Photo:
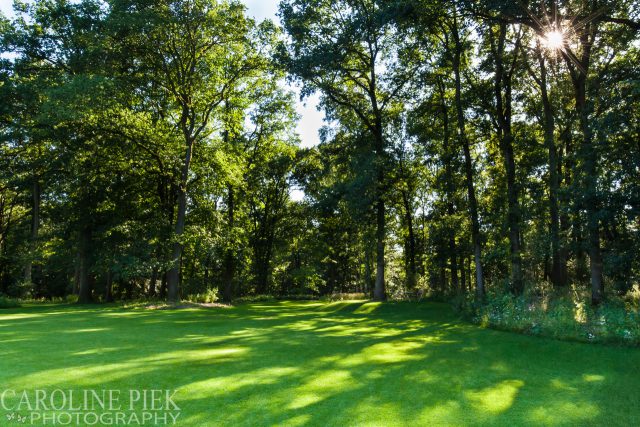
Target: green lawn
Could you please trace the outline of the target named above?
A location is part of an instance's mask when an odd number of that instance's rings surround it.
[[[0,389],[178,389],[175,400],[182,410],[178,425],[190,426],[331,425],[464,425],[473,424],[520,425],[558,424],[575,425],[640,425],[640,349],[563,342],[484,329],[459,321],[447,306],[433,303],[378,304],[365,302],[331,303],[307,302],[283,302],[244,305],[232,308],[169,310],[124,309],[115,307],[34,306],[0,311]],[[6,422],[0,407],[0,426]]]

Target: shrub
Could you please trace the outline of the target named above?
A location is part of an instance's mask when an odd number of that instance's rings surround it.
[[[629,310],[634,310],[638,311],[640,308],[640,284],[635,284],[629,292],[624,296],[624,300]]]
[[[20,307],[20,304],[19,300],[2,295],[0,295],[0,309],[7,308],[15,308]]]
[[[205,292],[189,295],[184,299],[189,302],[198,303],[202,303],[207,304],[214,303],[218,301],[218,288],[209,288]]]
[[[364,300],[368,299],[368,296],[364,293],[333,293],[327,297],[328,300],[333,301],[339,301],[360,300]]]
[[[272,295],[268,295],[264,294],[265,295],[252,295],[239,297],[234,299],[233,302],[236,303],[240,304],[244,303],[265,302],[270,302],[275,301],[278,299]]]
[[[640,345],[640,314],[637,307],[633,307],[628,301],[629,297],[622,299],[611,299],[597,308],[591,307],[588,295],[574,287],[569,295],[557,295],[533,293],[527,293],[523,296],[515,297],[509,294],[489,294],[483,304],[479,305],[474,304],[470,297],[455,301],[455,307],[474,323],[487,327],[524,333],[534,335],[542,335],[562,339],[589,342],[615,342],[633,345]]]

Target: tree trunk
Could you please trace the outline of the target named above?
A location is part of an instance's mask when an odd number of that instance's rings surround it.
[[[108,303],[113,302],[112,287],[113,282],[111,269],[108,269],[106,273],[106,279],[104,297],[104,302]]]
[[[515,163],[511,131],[503,137],[505,163],[507,175],[508,216],[511,266],[511,289],[514,294],[519,295],[524,291],[524,285],[522,275],[522,267],[520,241],[520,209],[518,199],[518,193],[516,181]]]
[[[365,242],[365,279],[364,277],[365,293],[371,297],[374,288],[373,283],[373,276],[372,259],[371,240],[369,237]]]
[[[587,102],[587,80],[591,59],[591,50],[597,34],[597,24],[592,22],[586,25],[580,36],[580,42],[582,49],[582,53],[580,61],[581,69],[576,71],[568,60],[574,86],[576,109],[582,134],[582,141],[580,153],[583,163],[583,177],[584,181],[583,202],[586,209],[587,221],[587,242],[590,265],[592,304],[597,306],[603,301],[604,295],[603,270],[603,263],[600,245],[599,202],[597,191],[597,168],[598,154],[593,142],[593,133],[589,121],[589,106]]]
[[[162,276],[161,284],[160,289],[159,295],[160,299],[164,299],[166,297],[167,293],[167,282],[168,272],[165,271]]]
[[[154,298],[156,295],[156,286],[159,272],[157,267],[153,267],[152,273],[147,294],[148,298]]]
[[[491,40],[493,54],[495,63],[494,84],[494,91],[496,106],[496,116],[498,127],[498,137],[504,161],[507,183],[507,193],[508,209],[507,220],[509,231],[511,269],[511,278],[510,289],[513,294],[520,295],[524,289],[524,285],[522,277],[522,269],[520,239],[520,209],[518,199],[518,190],[516,180],[516,170],[511,123],[512,101],[511,89],[513,68],[507,71],[504,67],[504,57],[507,29],[507,24],[503,22],[499,24],[497,40]],[[516,48],[514,55],[518,52]]]
[[[376,205],[377,220],[376,241],[376,277],[374,291],[374,301],[386,301],[385,278],[385,210],[384,201],[380,195]]]
[[[265,248],[265,252],[259,261],[257,279],[257,286],[258,294],[267,294],[269,289],[269,273],[270,255],[267,248]]]
[[[559,188],[559,177],[557,155],[557,150],[554,133],[555,131],[555,120],[552,107],[547,88],[547,73],[546,64],[543,56],[538,47],[536,53],[540,68],[540,78],[539,83],[543,108],[544,136],[545,144],[548,150],[549,176],[549,204],[550,220],[549,227],[551,242],[551,267],[550,276],[552,284],[557,287],[562,287],[566,286],[566,276],[563,272],[561,256],[560,226],[558,194]]]
[[[375,139],[376,145],[375,149],[377,174],[376,185],[376,277],[374,291],[374,301],[386,301],[385,266],[385,249],[386,227],[386,214],[384,198],[384,163],[385,159],[383,130],[382,125],[382,119],[379,113],[375,97],[372,97],[373,101],[373,108],[376,115],[376,132]]]
[[[449,113],[445,98],[445,89],[444,84],[440,78],[439,82],[440,98],[443,122],[443,158],[445,173],[446,203],[447,209],[447,214],[450,220],[455,214],[454,203],[453,199],[455,191],[455,187],[453,179],[452,162],[456,152],[452,148],[450,142]],[[447,227],[451,278],[451,284],[452,288],[455,293],[459,292],[456,239],[455,230],[449,220]]]
[[[32,212],[31,235],[29,247],[29,255],[25,266],[24,277],[24,284],[31,284],[32,282],[33,255],[36,248],[39,234],[40,213],[41,195],[41,189],[39,180],[36,176],[33,183],[32,200]]]
[[[405,219],[408,231],[408,250],[407,265],[408,267],[406,272],[407,276],[407,287],[409,291],[413,291],[416,286],[417,273],[416,268],[416,245],[413,222],[412,205],[407,191],[403,190],[402,195],[405,213]]]
[[[462,253],[461,252],[460,259],[460,287],[462,294],[466,294],[467,292],[466,280],[465,261],[466,256]]]
[[[583,140],[581,152],[583,158],[584,178],[584,201],[587,217],[587,240],[590,263],[592,305],[599,305],[604,297],[603,272],[603,264],[600,245],[600,226],[598,217],[599,207],[599,199],[597,193],[597,156],[593,142],[593,136],[589,122],[589,113],[586,101],[586,76],[577,82],[576,93],[576,107],[578,111]]]
[[[450,145],[449,120],[449,112],[445,98],[445,92],[444,83],[440,80],[440,106],[442,109],[442,119],[444,135],[443,141],[444,157],[445,182],[447,202],[447,214],[450,219],[447,232],[449,236],[449,266],[451,270],[451,286],[456,294],[459,292],[458,278],[458,251],[456,247],[456,232],[451,223],[451,219],[455,213],[454,205],[453,201],[455,189],[453,178],[452,163],[455,153]]]
[[[89,279],[89,275],[91,251],[91,246],[92,232],[91,227],[87,225],[82,228],[80,235],[79,248],[78,254],[79,260],[78,267],[78,303],[81,304],[91,303],[92,299],[91,288]]]
[[[230,303],[232,299],[233,283],[235,272],[235,254],[233,248],[227,248],[225,252],[223,279],[223,290],[222,294],[224,303]],[[233,235],[234,221],[234,211],[235,207],[234,190],[232,186],[228,184],[228,198],[227,202],[228,214],[228,228]]]
[[[439,280],[439,288],[440,296],[444,296],[446,292],[446,254],[442,253],[443,254],[439,254],[440,261],[439,262],[440,269]]]
[[[194,140],[188,139],[185,160],[183,165],[180,185],[178,189],[178,209],[175,227],[175,241],[173,246],[172,261],[172,267],[167,273],[167,298],[169,302],[178,302],[180,298],[179,293],[180,269],[183,246],[181,240],[184,233],[186,216],[187,192],[188,177],[192,155]]]
[[[558,259],[559,267],[559,283],[569,284],[568,269],[569,250],[566,238],[569,234],[570,228],[570,221],[567,213],[564,209],[560,211],[559,220],[560,233],[562,244],[559,249]],[[571,180],[571,168],[569,164],[565,165],[565,161],[563,157],[563,148],[558,149],[558,176],[559,182],[562,182],[565,187],[569,187]],[[571,148],[571,133],[568,129],[566,132],[562,132],[560,136],[564,148],[568,153]],[[558,202],[559,206],[569,206],[568,199],[561,191],[558,195]]]
[[[474,254],[476,285],[476,299],[481,302],[485,297],[484,277],[482,263],[482,242],[478,212],[478,208],[475,190],[473,166],[469,141],[466,135],[464,108],[462,104],[461,76],[460,63],[463,46],[458,32],[457,21],[454,20],[452,31],[455,43],[455,49],[453,57],[453,66],[455,81],[455,99],[457,119],[457,134],[459,142],[463,149],[465,166],[465,181],[467,189],[467,193],[472,230],[472,241]]]

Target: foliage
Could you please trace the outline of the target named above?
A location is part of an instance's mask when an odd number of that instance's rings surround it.
[[[16,299],[8,297],[4,295],[0,294],[0,309],[7,308],[16,308],[21,306],[20,301]]]
[[[456,305],[461,312],[473,322],[482,326],[534,335],[544,336],[567,340],[604,343],[616,343],[635,346],[640,345],[640,312],[632,297],[627,305],[623,298],[613,298],[595,308],[590,305],[588,295],[583,291],[575,291],[569,295],[562,295],[538,293],[516,297],[508,293],[488,294],[484,304],[478,305],[471,300],[457,300]]]
[[[190,302],[201,303],[215,303],[218,299],[218,289],[214,288],[204,291],[206,292],[190,295],[183,299]]]
[[[367,300],[369,295],[362,293],[332,293],[328,298],[329,301],[350,301]]]
[[[640,146],[640,80],[636,1],[611,1],[601,10],[591,2],[574,0],[506,5],[495,1],[283,0],[279,6],[281,27],[270,21],[255,22],[239,1],[45,0],[15,4],[14,17],[0,19],[0,292],[15,298],[54,299],[76,294],[80,302],[187,298],[217,289],[223,302],[257,295],[326,297],[335,294],[363,294],[378,299],[406,300],[423,297],[482,301],[484,295],[515,294],[513,312],[534,284],[551,283],[553,290],[545,290],[562,313],[570,283],[581,296],[589,288],[592,305],[624,298],[631,317],[640,280]],[[302,98],[316,94],[326,119],[319,146],[300,148],[292,83],[300,84]],[[555,48],[544,44],[551,11],[565,33],[565,44]],[[599,312],[582,304],[580,317],[590,322]],[[610,322],[626,325],[615,304]],[[290,196],[302,191],[302,201]]]

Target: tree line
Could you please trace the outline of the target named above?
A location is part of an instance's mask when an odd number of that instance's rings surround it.
[[[283,0],[278,8],[281,25],[253,20],[240,2],[208,0],[81,0],[40,0],[15,4],[14,17],[1,19],[0,124],[0,293],[22,297],[46,298],[77,294],[81,302],[145,297],[175,300],[216,288],[223,301],[251,294],[318,295],[340,292],[363,292],[378,300],[409,297],[424,292],[445,296],[470,294],[480,302],[488,292],[520,295],[544,282],[563,292],[571,286],[589,290],[593,304],[600,304],[608,293],[626,294],[640,279],[640,73],[640,7],[637,1],[585,0],[526,2],[398,0]],[[318,147],[301,148],[295,130],[297,117],[291,84],[299,85],[302,98],[317,93],[326,118]],[[296,188],[305,192],[302,201],[290,197]]]

